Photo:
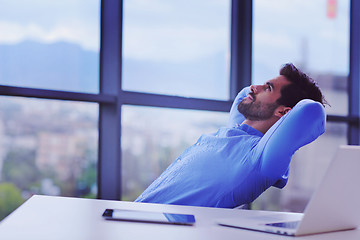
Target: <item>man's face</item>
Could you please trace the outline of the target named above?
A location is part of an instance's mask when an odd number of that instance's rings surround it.
[[[254,121],[266,120],[271,118],[273,116],[275,109],[280,106],[275,102],[281,95],[281,88],[291,83],[282,75],[268,81],[262,85],[253,85],[250,87],[251,91],[247,97],[246,97],[239,103],[238,108],[239,112],[243,114],[246,119]]]

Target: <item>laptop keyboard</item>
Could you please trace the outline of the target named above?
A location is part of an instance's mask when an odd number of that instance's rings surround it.
[[[267,226],[271,226],[285,228],[292,229],[296,229],[300,221],[293,221],[289,222],[284,222],[274,223],[266,224]]]

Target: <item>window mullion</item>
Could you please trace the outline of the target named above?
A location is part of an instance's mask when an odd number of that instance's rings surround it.
[[[359,120],[360,114],[359,98],[360,86],[359,82],[360,76],[360,48],[359,44],[360,38],[360,17],[358,13],[360,10],[360,1],[351,0],[350,13],[350,63],[349,86],[349,113],[350,117],[355,117]],[[348,143],[352,145],[358,145],[360,142],[359,125],[358,121],[354,124],[349,124]]]
[[[98,178],[98,198],[105,199],[112,199],[117,200],[121,199],[121,60],[122,26],[122,1],[118,0],[102,0],[101,5],[101,37],[100,60],[100,94],[109,94],[117,96],[117,100],[113,104],[103,103],[100,104],[99,117],[99,155]]]
[[[243,0],[245,1],[232,0],[231,11],[231,46],[230,83],[230,99],[234,99],[239,91],[243,88],[251,84],[252,53],[252,0]]]

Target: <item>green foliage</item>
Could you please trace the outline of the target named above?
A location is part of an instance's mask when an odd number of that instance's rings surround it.
[[[83,171],[82,175],[79,177],[78,182],[84,184],[86,187],[91,188],[92,185],[96,184],[97,178],[97,168],[96,163],[90,163]]]
[[[41,188],[42,180],[47,179],[51,180],[53,184],[61,189],[61,196],[70,196],[89,197],[93,198],[97,196],[91,192],[92,187],[96,185],[97,179],[96,159],[91,159],[83,164],[84,165],[80,176],[75,176],[73,175],[65,181],[60,179],[56,168],[48,166],[40,170],[35,161],[35,151],[18,148],[17,149],[13,149],[8,152],[4,159],[1,176],[2,177],[1,181],[13,183],[20,191],[31,192],[37,194],[46,194],[48,193],[43,193]],[[88,156],[97,156],[89,151]]]
[[[16,151],[9,151],[4,160],[3,169],[3,181],[8,182],[14,183],[18,188],[23,190],[26,189],[30,189],[32,185],[39,182],[41,178],[40,170],[36,167],[35,160],[35,155],[34,151],[31,151],[23,149],[16,149]]]
[[[24,202],[24,200],[21,195],[20,190],[14,185],[10,183],[1,183],[0,186],[0,220],[7,216],[9,214],[13,211]]]

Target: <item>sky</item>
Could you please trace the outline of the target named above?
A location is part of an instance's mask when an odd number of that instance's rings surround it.
[[[280,65],[290,60],[304,66],[304,71],[319,72],[326,72],[344,75],[348,75],[349,53],[349,1],[345,0],[338,0],[337,5],[336,18],[331,18],[327,17],[327,0],[274,0],[270,1],[266,0],[254,0],[254,7],[253,58],[253,62],[268,65],[273,61],[273,66]],[[278,71],[274,67],[272,71]]]
[[[335,19],[329,19],[326,15],[326,0],[254,0],[253,47],[253,72],[254,82],[263,81],[264,73],[271,75],[276,75],[279,68],[283,63],[290,61],[301,64],[308,70],[314,72],[320,71],[341,74],[348,74],[349,18],[349,0],[337,0],[337,15]],[[230,1],[218,0],[197,1],[193,0],[124,0],[124,57],[141,60],[179,62],[184,62],[194,59],[201,59],[219,52],[227,52],[225,61],[229,62],[229,49]],[[99,51],[99,34],[100,0],[63,0],[59,1],[39,0],[0,0],[0,44],[14,44],[27,40],[32,40],[45,43],[50,43],[58,41],[65,41],[78,44],[87,50]]]
[[[32,40],[44,43],[51,43],[59,41],[65,41],[81,45],[84,49],[98,51],[100,40],[100,26],[99,22],[100,12],[100,0],[63,0],[59,1],[37,0],[0,0],[0,44],[15,44],[27,40]]]
[[[202,58],[213,54],[219,51],[228,51],[229,45],[229,29],[226,27],[230,25],[230,6],[228,1],[218,0],[213,0],[201,1],[185,0],[179,1],[149,0],[134,0],[130,1],[124,1],[124,56],[134,59],[150,59],[156,61],[165,61],[182,62],[191,60],[195,58]]]

